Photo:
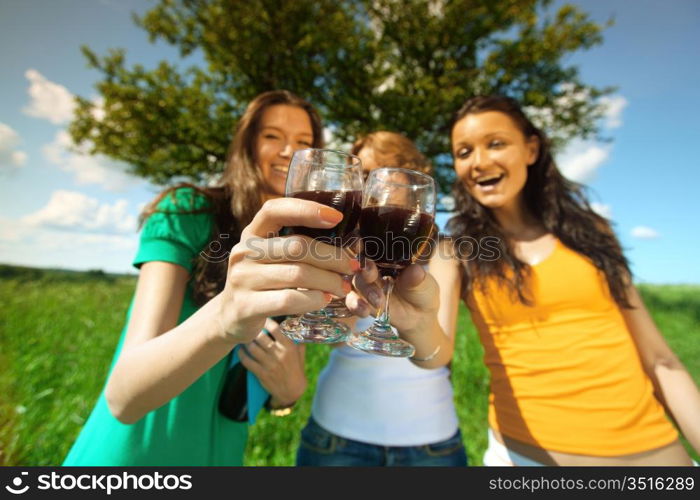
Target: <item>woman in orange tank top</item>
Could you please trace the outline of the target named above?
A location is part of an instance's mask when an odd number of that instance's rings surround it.
[[[485,348],[485,361],[492,375],[489,403],[489,446],[484,462],[496,465],[691,465],[691,460],[679,440],[671,417],[696,451],[700,451],[700,394],[691,376],[665,342],[632,283],[630,269],[609,223],[591,209],[579,185],[565,179],[556,168],[545,134],[531,123],[514,100],[500,96],[472,97],[457,113],[450,132],[456,177],[455,194],[458,213],[449,223],[452,240],[440,244],[427,275],[417,266],[408,267],[398,279],[392,299],[392,320],[401,335],[417,347],[413,362],[425,368],[442,365],[452,354],[452,347],[441,340],[454,334],[459,301],[465,300]],[[356,280],[356,291],[346,301],[356,314],[367,315],[381,294],[375,266],[370,262]]]

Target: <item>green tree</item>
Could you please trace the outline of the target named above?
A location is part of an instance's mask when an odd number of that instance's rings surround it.
[[[70,129],[74,142],[131,165],[132,172],[160,184],[184,177],[199,182],[223,168],[232,129],[248,101],[262,91],[285,87],[317,104],[336,139],[345,142],[363,133],[382,128],[406,133],[436,162],[443,190],[450,184],[447,127],[452,114],[468,96],[503,92],[518,99],[529,107],[559,145],[575,136],[586,137],[596,134],[602,110],[597,98],[612,91],[582,83],[577,68],[563,64],[567,54],[602,43],[602,28],[574,6],[566,5],[552,13],[549,0],[164,0],[134,21],[148,32],[151,41],[162,40],[178,48],[182,61],[162,62],[154,69],[127,65],[124,50],[113,50],[101,57],[86,47],[82,48],[89,64],[103,75],[97,86],[101,99],[100,105],[81,97]],[[192,60],[197,53],[207,66],[178,66]]]

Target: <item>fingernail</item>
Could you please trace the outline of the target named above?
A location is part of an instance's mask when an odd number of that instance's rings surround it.
[[[350,267],[353,273],[360,271],[362,268],[360,261],[356,259],[352,259],[350,262]]]
[[[331,302],[333,299],[333,295],[327,292],[324,292],[324,299],[326,302],[327,303]]]
[[[340,212],[330,207],[324,206],[319,208],[319,216],[324,224],[328,225],[331,227],[337,225],[343,218],[343,214]]]
[[[352,290],[352,286],[350,282],[346,281],[344,277],[342,284],[342,287],[346,294],[351,292],[350,291]]]

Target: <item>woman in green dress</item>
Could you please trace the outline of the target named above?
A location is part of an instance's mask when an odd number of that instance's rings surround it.
[[[297,149],[322,146],[322,127],[318,114],[309,103],[286,91],[271,91],[255,97],[240,120],[229,151],[227,166],[219,187],[202,189],[191,186],[171,189],[160,195],[145,212],[139,248],[133,263],[141,271],[104,391],[64,462],[64,466],[131,465],[167,466],[242,465],[248,425],[230,420],[219,412],[218,404],[230,353],[237,344],[246,344],[246,349],[238,349],[241,361],[270,395],[269,408],[290,407],[306,389],[302,349],[284,337],[271,317],[320,309],[328,303],[332,294],[343,297],[348,291],[341,276],[360,269],[358,262],[346,257],[325,259],[317,253],[303,258],[278,259],[283,240],[275,235],[283,226],[331,227],[339,222],[343,214],[313,202],[284,198],[286,172],[292,153]],[[258,244],[264,237],[269,245]]]

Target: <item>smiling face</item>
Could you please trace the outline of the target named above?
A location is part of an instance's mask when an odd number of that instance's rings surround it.
[[[493,210],[511,209],[518,208],[527,179],[528,167],[536,161],[539,149],[539,142],[536,136],[525,137],[522,131],[507,114],[495,110],[468,114],[455,123],[451,136],[454,165],[457,176],[474,198],[482,205]]]
[[[313,141],[313,131],[310,117],[306,111],[300,107],[283,104],[268,106],[261,115],[255,147],[255,162],[261,170],[266,194],[271,197],[284,196],[287,172],[289,163],[294,151],[301,149],[312,147]]]

